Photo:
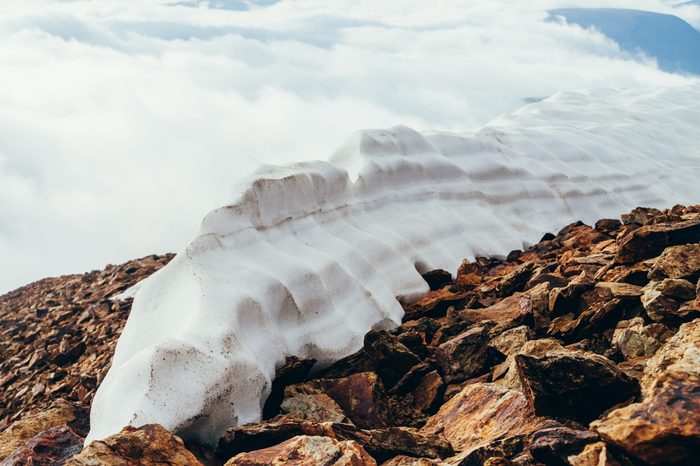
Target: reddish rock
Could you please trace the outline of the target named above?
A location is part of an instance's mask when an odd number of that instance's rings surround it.
[[[635,397],[639,392],[638,382],[619,369],[611,362],[602,356],[580,352],[569,352],[537,357],[519,354],[515,356],[518,374],[522,387],[531,407],[537,415],[568,418],[583,422],[589,422],[611,407]]]
[[[445,463],[440,460],[431,459],[427,458],[418,458],[404,455],[400,455],[395,457],[388,461],[384,462],[381,466],[447,466],[447,463]]]
[[[627,264],[658,256],[669,246],[700,242],[700,218],[682,222],[667,224],[646,225],[633,231],[621,239],[614,263],[621,264]]]
[[[475,326],[439,346],[434,353],[434,358],[437,364],[441,367],[446,382],[452,382],[461,380],[465,380],[480,373],[486,368],[487,356],[488,331],[484,326]]]
[[[225,466],[304,466],[308,465],[339,466],[376,466],[376,461],[357,443],[350,441],[338,441],[328,437],[312,436],[299,436],[286,441],[278,445],[264,449],[240,454],[228,461]]]
[[[651,356],[661,347],[664,342],[671,334],[670,329],[662,324],[655,324],[645,325],[644,321],[641,317],[637,317],[627,321],[620,321],[615,328],[612,339],[612,347],[621,353],[628,360],[640,357],[647,357]]]
[[[442,288],[448,285],[452,282],[452,277],[451,273],[441,269],[437,269],[428,272],[422,275],[423,279],[425,280],[429,287],[431,291],[437,290]]]
[[[664,295],[682,302],[689,300],[694,299],[696,294],[696,288],[694,284],[684,279],[671,279],[667,278],[656,284],[655,289],[659,291]]]
[[[72,466],[114,465],[123,466],[144,466],[158,464],[165,464],[175,466],[201,466],[201,464],[193,454],[187,450],[182,440],[157,424],[150,424],[138,428],[127,426],[118,433],[103,440],[94,441],[85,447],[81,453],[73,458],[66,464]]]
[[[491,334],[498,334],[506,330],[530,321],[530,310],[525,301],[521,299],[522,293],[516,293],[511,296],[505,298],[493,305],[482,309],[466,309],[459,312],[459,319],[469,324],[486,323],[491,323],[495,324]]]
[[[598,436],[593,432],[586,430],[580,430],[562,426],[543,429],[534,433],[528,448],[530,453],[535,460],[547,465],[566,465],[568,457],[581,451],[587,445],[599,440]]]
[[[284,396],[285,388],[290,385],[297,383],[302,382],[315,364],[316,360],[312,359],[300,359],[296,357],[287,357],[284,366],[277,368],[275,377],[273,381],[270,394],[266,400],[263,409],[263,418],[269,418],[278,414]]]
[[[307,420],[315,422],[328,422],[351,423],[340,406],[329,396],[318,389],[310,387],[307,385],[288,386],[284,394],[284,399],[280,407],[280,412],[290,418],[302,420]]]
[[[433,412],[442,400],[445,389],[445,385],[443,379],[437,371],[432,371],[425,375],[420,381],[414,390],[412,391],[415,407],[420,410],[426,412]]]
[[[392,335],[385,331],[371,331],[364,337],[364,349],[374,370],[381,379],[386,388],[391,388],[412,368],[421,362],[420,358],[407,348],[396,336]]]
[[[67,426],[64,425],[51,428],[38,434],[33,437],[23,446],[17,449],[2,462],[2,466],[37,465],[45,465],[60,466],[64,464],[71,458],[81,451],[83,444],[83,438],[78,436]]]
[[[619,459],[619,454],[614,454],[605,442],[597,442],[587,445],[579,454],[569,456],[568,463],[572,466],[631,466],[635,464],[625,459]]]
[[[679,279],[687,279],[696,282],[700,274],[700,244],[683,244],[666,248],[660,256],[655,261],[648,275],[651,280],[660,280],[664,278]]]

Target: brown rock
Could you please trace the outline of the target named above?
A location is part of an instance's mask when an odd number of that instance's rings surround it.
[[[594,290],[597,292],[597,297],[604,300],[609,300],[614,298],[627,299],[633,299],[641,297],[641,287],[636,285],[618,282],[599,282],[595,284]]]
[[[13,423],[0,433],[0,460],[5,458],[18,448],[23,446],[28,440],[40,433],[55,427],[66,425],[71,427],[82,435],[87,435],[87,418],[88,414],[86,409],[62,399],[58,399],[46,410],[33,415],[29,414]]]
[[[644,321],[641,317],[637,317],[627,321],[620,321],[614,331],[612,339],[612,347],[617,350],[628,360],[640,357],[647,357],[651,356],[661,347],[663,343],[671,334],[670,330],[662,324],[658,324],[644,325]]]
[[[680,301],[687,301],[695,298],[696,292],[695,285],[688,281],[683,279],[671,279],[667,278],[655,285],[655,289],[659,291],[664,295],[670,298]]]
[[[68,426],[64,425],[51,428],[38,434],[33,437],[23,446],[17,449],[2,462],[2,466],[37,465],[47,465],[60,466],[64,464],[71,458],[81,451],[83,444],[83,438],[77,436]]]
[[[431,291],[437,290],[442,288],[448,285],[452,282],[452,276],[449,272],[440,269],[436,269],[428,272],[422,275],[423,279],[425,280],[429,287]]]
[[[408,456],[403,455],[399,455],[384,463],[380,466],[447,466],[447,464],[439,460],[432,459],[426,458],[419,458]]]
[[[370,360],[373,368],[382,381],[386,388],[391,388],[412,368],[421,362],[420,358],[407,348],[396,336],[392,335],[385,331],[371,331],[365,335],[364,342],[364,349]]]
[[[300,466],[313,465],[336,466],[376,466],[376,461],[357,443],[350,441],[338,441],[328,437],[312,436],[297,436],[278,445],[264,449],[240,454],[228,461],[225,466]]]
[[[475,324],[485,322],[492,322],[496,324],[492,331],[495,335],[506,330],[520,325],[526,322],[529,317],[527,303],[521,300],[522,293],[516,293],[511,296],[506,297],[494,305],[481,309],[466,309],[459,312],[459,319],[470,324]]]
[[[621,220],[613,219],[599,219],[595,224],[595,229],[604,233],[609,234],[615,233],[622,225]]]
[[[496,383],[510,389],[523,390],[517,374],[517,367],[514,355],[508,357],[505,361],[494,368],[493,377]],[[544,356],[553,352],[560,352],[565,350],[560,341],[551,338],[532,340],[525,343],[516,354],[521,354],[535,356]]]
[[[691,365],[684,370],[691,373],[697,368],[692,367],[693,359],[686,359],[686,352],[690,356],[697,354],[700,343],[700,319],[695,319],[694,321],[681,325],[678,331],[673,337],[669,338],[663,346],[646,364],[644,371],[644,375],[641,382],[642,390],[646,398],[654,386],[656,381],[666,374],[671,366],[675,365],[679,370],[682,369],[681,361],[686,362]]]
[[[619,461],[604,442],[596,442],[586,446],[580,454],[568,456],[568,463],[572,466],[625,466],[632,463]]]
[[[692,302],[688,302],[688,304],[680,303],[676,300],[662,293],[661,289],[668,289],[673,287],[669,286],[660,288],[661,282],[654,282],[652,281],[642,289],[643,293],[641,299],[642,304],[649,318],[654,321],[658,322],[666,320],[675,321],[681,319],[686,319],[695,315],[696,311]]]
[[[316,360],[312,359],[300,359],[296,357],[287,357],[284,365],[277,370],[272,385],[270,394],[266,400],[263,409],[263,418],[269,418],[278,414],[284,396],[285,388],[292,384],[302,382],[315,364]]]
[[[622,223],[625,225],[635,224],[644,225],[655,223],[653,220],[663,215],[660,210],[653,208],[638,207],[634,209],[629,213],[621,215]]]
[[[515,356],[518,375],[529,404],[537,415],[568,418],[583,422],[589,422],[611,407],[634,397],[640,392],[638,382],[620,370],[610,361],[599,355],[580,352],[568,352],[536,357],[521,354]]]
[[[533,328],[538,331],[548,328],[550,321],[549,298],[551,287],[549,282],[543,282],[533,287],[523,294],[521,298],[520,307],[526,315],[532,315],[533,324]]]
[[[280,412],[290,418],[302,420],[307,420],[315,422],[328,422],[349,423],[351,422],[346,416],[341,407],[329,396],[318,389],[310,387],[307,385],[295,385],[285,388],[284,399],[280,407]]]
[[[700,274],[700,244],[683,244],[666,248],[660,256],[656,260],[649,273],[650,280],[660,280],[664,278],[681,279],[688,279],[695,282]]]
[[[487,360],[487,354],[488,332],[485,326],[475,326],[439,346],[434,353],[434,359],[443,372],[445,381],[450,382],[461,380],[465,380],[482,372],[485,368]]]
[[[588,444],[595,442],[599,439],[597,435],[591,431],[574,429],[567,427],[559,426],[550,428],[543,429],[534,433],[529,447],[529,451],[533,458],[539,462],[549,465],[567,464],[567,458],[571,455],[578,453]]]
[[[158,424],[150,424],[138,428],[127,426],[118,433],[103,440],[94,441],[85,447],[81,453],[70,460],[66,465],[73,466],[89,466],[98,465],[133,466],[160,464],[190,466],[202,465],[195,456],[185,448],[184,444],[180,438],[172,434]]]
[[[522,393],[506,389],[493,384],[476,383],[466,386],[460,393],[452,398],[442,406],[436,415],[432,416],[421,430],[423,433],[436,434],[441,433],[449,441],[456,452],[468,453],[502,438],[518,435],[526,435],[546,426],[547,421],[535,416]]]
[[[654,257],[662,253],[669,246],[700,242],[700,218],[681,222],[668,224],[646,225],[633,231],[621,239],[618,251],[615,257],[615,264],[627,264]]]
[[[508,330],[502,333],[490,341],[489,346],[495,349],[506,356],[511,356],[517,353],[527,341],[531,340],[533,336],[532,330],[526,326],[520,326]]]
[[[441,376],[437,371],[431,371],[422,378],[414,390],[412,391],[415,407],[420,410],[426,412],[433,412],[439,404],[445,391],[445,385]]]

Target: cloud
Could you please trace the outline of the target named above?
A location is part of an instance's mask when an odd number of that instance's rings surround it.
[[[324,158],[355,129],[403,124],[419,129],[468,131],[520,106],[526,98],[544,97],[563,89],[601,87],[648,87],[683,84],[689,79],[659,71],[651,60],[625,53],[614,42],[591,30],[545,21],[547,9],[562,6],[625,6],[664,12],[682,11],[685,19],[696,25],[700,7],[687,5],[674,9],[669,3],[647,0],[598,2],[592,1],[385,1],[309,0],[290,2],[219,2],[226,8],[207,8],[205,2],[149,1],[77,1],[5,0],[0,7],[0,253],[0,292],[48,275],[82,271],[146,254],[179,249],[185,245],[208,210],[228,202],[234,182],[260,164]]]

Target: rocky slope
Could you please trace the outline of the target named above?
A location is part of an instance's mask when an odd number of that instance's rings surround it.
[[[462,263],[455,275],[439,269],[423,275],[432,292],[405,308],[404,322],[393,331],[369,331],[359,352],[320,370],[313,369],[315,361],[291,358],[279,369],[260,422],[229,428],[214,448],[186,443],[157,424],[128,428],[102,441],[94,441],[80,451],[86,428],[84,410],[90,396],[79,396],[80,383],[34,402],[35,407],[64,394],[74,401],[56,400],[48,410],[20,415],[33,400],[22,395],[4,408],[12,424],[0,433],[0,456],[4,464],[235,465],[524,465],[695,465],[700,440],[700,206],[678,207],[668,210],[636,209],[619,220],[602,219],[593,227],[575,222],[524,251],[511,251],[504,259],[479,257]],[[37,325],[37,300],[49,297],[49,285],[31,295],[26,291],[2,297],[4,320],[12,303],[16,328],[47,331],[56,325],[88,338],[95,338],[88,319]],[[10,348],[18,376],[10,383],[26,387],[49,376],[58,352],[52,352],[48,363],[34,368],[23,361],[36,349],[20,348],[18,331],[3,334],[3,351]],[[86,342],[85,354],[100,354],[91,359],[81,355],[69,373],[104,373],[112,346],[106,344],[97,352]],[[98,274],[105,282],[90,291],[106,299],[107,275]],[[143,276],[168,260],[153,258],[141,272]],[[129,301],[115,305],[126,313]]]

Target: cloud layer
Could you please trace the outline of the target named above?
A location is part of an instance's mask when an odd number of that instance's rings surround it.
[[[387,1],[306,0],[291,2],[209,2],[226,8],[206,8],[206,2],[5,0],[0,6],[0,253],[0,292],[48,275],[82,271],[145,254],[177,250],[189,240],[206,211],[225,203],[235,180],[261,164],[324,158],[355,129],[403,124],[419,129],[470,131],[498,115],[518,108],[525,99],[544,97],[563,89],[610,87],[650,87],[682,84],[690,78],[660,72],[652,60],[630,55],[599,33],[545,20],[547,9],[564,6],[630,7],[677,14],[698,27],[700,6],[689,4],[677,8],[657,0],[605,1]]]

